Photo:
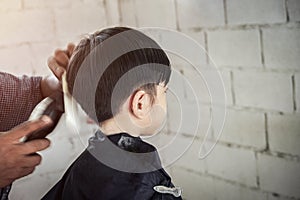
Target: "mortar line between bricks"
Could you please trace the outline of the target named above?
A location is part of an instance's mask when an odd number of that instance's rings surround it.
[[[118,23],[121,24],[122,22],[122,18],[121,9],[120,0],[117,0],[117,7],[119,15],[118,19]]]
[[[23,4],[25,4],[24,1],[25,0],[21,0],[21,10],[24,10],[25,9],[25,5]]]
[[[274,151],[270,151],[271,150],[267,151],[257,151],[258,153],[266,155],[273,157],[276,157],[282,159],[286,161],[296,162],[300,162],[300,157],[298,155],[294,155],[282,152]]]
[[[258,188],[260,188],[260,181],[259,176],[258,161],[258,153],[256,152],[254,152],[255,158],[256,173],[256,183]]]
[[[118,5],[119,19],[119,23],[123,25],[123,15],[121,7],[121,2],[120,1],[122,0],[117,0]]]
[[[137,15],[138,14],[134,14],[135,23],[137,27],[139,27],[139,23]],[[136,0],[133,1],[134,7],[135,11],[137,7],[136,4]]]
[[[291,77],[292,81],[292,93],[293,103],[293,107],[294,113],[297,111],[296,94],[295,78],[295,77],[294,73]]]
[[[270,114],[277,114],[281,115],[286,114],[291,114],[291,112],[287,111],[274,110],[270,109],[263,108],[253,107],[242,105],[226,105],[227,108],[237,110],[237,111],[242,110],[252,112],[258,112],[263,113],[268,112]],[[202,105],[204,105],[211,106],[211,102],[197,101]],[[224,104],[217,104],[217,103],[213,106],[224,107]]]
[[[234,76],[232,71],[230,71],[230,75],[231,89],[231,93],[233,105],[236,105],[236,101],[234,87]]]
[[[264,69],[266,69],[265,62],[264,52],[263,37],[263,33],[261,28],[259,28],[259,39],[261,51],[260,53],[261,57],[261,62]]]
[[[106,26],[108,26],[111,21],[111,18],[108,13],[108,5],[106,0],[101,1],[103,2],[103,4],[105,15],[107,19],[106,22]]]
[[[271,195],[278,198],[275,199],[282,197],[282,199],[291,200],[300,200],[300,198],[295,197],[291,196],[286,196],[286,195],[273,192],[269,192],[271,191],[265,193],[269,194],[267,195]]]
[[[253,146],[237,144],[238,143],[231,143],[220,139],[216,142],[221,145],[226,147],[230,147],[230,148],[246,150],[255,151],[259,152],[263,150],[261,149]],[[204,139],[203,137],[199,136],[192,136],[186,133],[181,133],[183,137],[192,139],[195,138],[197,140],[203,141]],[[214,139],[205,139],[208,141],[213,142],[217,141]],[[176,134],[172,131],[169,131],[168,134]],[[289,156],[291,156],[290,154]]]
[[[206,31],[204,31],[204,42],[206,54],[206,63],[209,64],[210,64],[209,54],[208,43],[208,36]]]
[[[175,16],[176,26],[176,28],[179,32],[181,29],[179,23],[178,11],[178,7],[177,0],[173,0],[174,2]]]
[[[228,31],[232,30],[250,30],[254,29],[258,27],[263,28],[283,28],[288,29],[299,28],[300,26],[300,22],[291,22],[287,23],[285,22],[283,23],[279,22],[281,23],[265,24],[253,24],[235,25],[228,24],[225,26],[207,26],[190,28],[189,30],[197,31],[201,31],[206,30],[211,31],[228,30]]]
[[[269,151],[269,133],[268,130],[269,132],[268,127],[268,118],[267,113],[264,113],[265,127],[265,133],[266,147],[265,151]]]
[[[223,0],[224,15],[224,19],[225,25],[228,25],[228,20],[227,5],[227,0]]]
[[[290,20],[288,9],[288,7],[287,3],[288,5],[287,1],[289,0],[285,0],[285,4],[283,5],[285,5],[286,17],[286,21],[289,22]]]
[[[262,68],[262,67],[257,65],[245,66],[235,66],[221,65],[217,65],[221,68],[226,69],[231,69],[237,71],[254,72],[265,72],[282,73],[296,73],[300,72],[300,70],[295,68],[296,69],[286,69],[268,68]]]

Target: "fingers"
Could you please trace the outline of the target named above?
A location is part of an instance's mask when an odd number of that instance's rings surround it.
[[[21,154],[26,155],[35,153],[39,151],[41,151],[49,147],[50,145],[50,141],[47,139],[37,139],[35,140],[34,140],[20,144],[18,144],[19,146],[19,150]]]
[[[55,76],[60,80],[61,80],[62,75],[67,69],[69,62],[71,56],[75,48],[75,46],[73,43],[69,43],[66,50],[58,49],[55,50],[54,55],[54,56],[49,57],[47,62],[48,64],[48,66]]]
[[[22,168],[24,169],[20,170],[19,177],[20,178],[28,175],[32,173],[33,173],[33,172],[35,169],[35,167],[30,167],[26,168]]]
[[[20,166],[24,167],[22,168],[27,168],[34,167],[40,164],[42,160],[42,157],[38,154],[34,154],[32,155],[26,155],[22,161],[20,162]]]
[[[51,56],[52,57],[49,57],[47,62],[48,66],[54,75],[55,75],[60,81],[63,73],[64,73],[65,69],[59,65],[56,61],[55,57]]]
[[[32,121],[28,121],[14,128],[6,133],[5,136],[8,139],[12,141],[17,141],[23,137],[31,133],[32,132],[48,126],[52,123],[52,119],[47,116],[42,116],[42,118]]]
[[[25,176],[31,174],[35,169],[35,167],[28,167],[24,168],[18,168],[11,173],[11,177],[13,177],[10,179],[14,179],[14,180]]]
[[[68,53],[65,51],[60,49],[56,49],[58,50],[55,50],[54,56],[58,64],[65,69],[66,69],[69,61]]]
[[[71,43],[69,43],[67,47],[67,52],[70,59],[71,57],[71,56],[73,53],[75,48],[75,44]]]
[[[0,184],[0,188],[2,188],[9,185],[14,181],[19,178],[26,176],[30,174],[35,170],[35,166],[33,167],[21,167],[13,169],[8,170],[6,171],[6,175],[5,177],[1,177]]]

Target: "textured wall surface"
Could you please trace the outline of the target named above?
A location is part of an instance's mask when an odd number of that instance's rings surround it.
[[[213,151],[205,159],[199,159],[198,152],[203,139],[199,133],[190,148],[174,163],[168,169],[177,185],[183,188],[183,198],[188,199],[240,200],[244,199],[275,200],[285,200],[300,199],[300,49],[300,0],[126,0],[12,0],[0,0],[0,62],[1,70],[16,74],[45,75],[50,73],[46,66],[46,61],[56,48],[65,47],[68,41],[78,41],[79,35],[112,25],[125,25],[137,27],[153,26],[167,28],[185,33],[194,39],[205,48],[211,59],[202,52],[193,56],[199,58],[199,65],[207,66],[202,69],[209,74],[212,59],[217,64],[223,79],[227,100],[226,106],[227,112],[224,128],[220,139]],[[61,176],[67,167],[84,148],[85,138],[82,143],[74,132],[66,130],[61,126],[60,131],[51,136],[52,147],[41,153],[45,156],[42,165],[31,175],[16,182],[10,195],[11,199],[39,199]],[[203,117],[200,121],[201,127],[209,127],[211,112],[211,105],[203,84],[195,77],[192,69],[179,62],[174,65],[192,84],[195,92],[204,97],[197,101],[187,91],[185,84],[179,81],[175,84],[183,92],[178,94],[186,101],[180,106],[187,112],[192,111],[198,104],[203,110]],[[188,133],[194,117],[192,114],[187,116],[191,124],[184,124],[181,134],[176,134],[182,144],[194,138]],[[164,141],[171,141],[176,131],[175,115],[169,115],[169,120]],[[214,135],[214,122],[209,132]],[[168,106],[176,108],[176,104],[172,101]],[[161,36],[161,42],[167,39]]]

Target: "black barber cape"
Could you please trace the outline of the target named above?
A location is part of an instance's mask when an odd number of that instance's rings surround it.
[[[180,199],[182,197],[176,197],[171,194],[164,194],[157,192],[153,189],[154,186],[161,185],[168,187],[174,187],[169,176],[161,166],[161,162],[155,147],[145,142],[139,137],[133,137],[126,133],[121,133],[109,136],[105,136],[99,130],[94,137],[90,138],[88,147],[69,168],[61,179],[42,199],[45,200],[83,200],[87,199],[94,200],[138,200],[157,199],[161,200]],[[116,149],[112,149],[111,143]],[[152,170],[144,171],[146,170],[151,168]],[[131,154],[133,151],[133,157]],[[115,169],[119,167],[121,169]]]

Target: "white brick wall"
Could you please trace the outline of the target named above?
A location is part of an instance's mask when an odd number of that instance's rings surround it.
[[[259,34],[258,30],[237,30],[231,31],[223,30],[221,31],[214,31],[208,32],[208,51],[211,58],[215,61],[217,65],[222,66],[248,66],[261,67],[261,59],[259,39]]]
[[[49,10],[42,10],[44,11],[36,10],[27,10],[29,11],[4,13],[0,13],[0,26],[6,28],[2,28],[0,34],[1,41],[1,45],[7,45],[28,42],[45,41],[53,39],[54,35],[53,15]]]
[[[176,17],[174,0],[167,0],[163,1],[155,0],[121,0],[120,3],[121,17],[121,21],[123,25],[133,26],[148,27],[160,27],[165,28],[176,29],[176,20],[174,20]]]
[[[175,132],[184,133],[192,136],[197,134],[199,136],[203,136],[208,128],[209,126],[210,115],[209,108],[206,106],[202,104],[197,104],[197,102],[190,102],[186,101],[174,102],[177,100],[173,99],[175,98],[169,99],[174,101],[168,104],[168,116],[169,130],[173,132]],[[203,121],[202,119],[203,116]]]
[[[185,55],[188,55],[188,57],[182,58],[175,60],[175,63],[183,66],[180,67],[188,68],[187,67],[188,63],[187,62],[192,62],[191,65],[192,63],[194,67],[198,68],[207,64],[207,54],[205,48],[205,39],[204,32],[198,32],[188,31],[184,31],[183,34],[186,34],[186,37],[191,37],[191,40],[195,40],[196,43],[195,46],[188,48],[184,40],[180,45],[178,40],[178,45],[179,45],[183,47],[187,47],[185,49]],[[176,40],[174,41],[169,41],[174,43]],[[187,59],[187,61],[185,60],[182,59]],[[164,39],[163,37],[162,40]],[[169,49],[172,50],[174,49]]]
[[[285,0],[263,0],[265,1],[257,0],[227,0],[227,6],[228,24],[255,24],[278,23],[286,21],[285,4]]]
[[[100,1],[101,2],[95,1],[91,1],[86,3],[82,2],[74,3],[71,8],[67,10],[65,9],[55,9],[55,19],[56,25],[57,37],[62,38],[68,38],[74,40],[74,38],[87,33],[92,32],[103,27],[107,25],[107,20],[105,15],[104,4]]]
[[[265,200],[267,199],[267,195],[261,191],[250,189],[243,187],[235,185],[219,180],[215,180],[215,191],[216,199],[219,200],[251,200],[255,199],[260,200]]]
[[[54,52],[55,46],[57,46],[55,42],[46,43],[42,42],[42,43],[23,44],[22,45],[12,46],[8,48],[0,48],[0,64],[1,68],[4,68],[4,71],[15,74],[20,75],[26,74],[31,75],[29,74],[38,75],[45,75],[50,74],[50,70],[48,68],[46,64],[47,58]],[[11,56],[15,55],[19,58],[12,61]]]
[[[264,193],[257,190],[250,189],[236,185],[230,183],[223,180],[221,180],[202,174],[197,174],[192,172],[186,171],[181,168],[172,168],[172,175],[176,180],[175,184],[183,189],[183,199],[194,200],[202,199],[209,200],[211,199],[216,200],[251,200],[256,199],[263,200],[267,200],[267,195]],[[194,182],[188,181],[192,178]]]
[[[32,73],[38,75],[46,75],[51,73],[47,66],[47,57],[48,59],[49,55],[52,55],[55,50],[56,47],[58,47],[57,43],[52,41],[50,42],[46,42],[36,43],[30,44],[30,49],[32,53],[32,57],[30,58],[32,67]]]
[[[289,17],[291,21],[300,21],[300,1],[298,0],[287,0],[288,11]]]
[[[299,149],[300,75],[299,0],[164,0],[63,0],[44,1],[32,0],[0,0],[0,62],[1,70],[19,74],[48,74],[49,70],[44,66],[48,57],[56,47],[65,47],[68,42],[77,40],[79,35],[107,26],[120,24],[140,27],[151,26],[176,29],[190,36],[200,43],[217,64],[224,81],[227,98],[227,114],[225,126],[219,144],[205,159],[199,160],[198,156],[204,135],[208,129],[210,141],[205,141],[205,148],[211,147],[216,136],[214,125],[209,129],[211,113],[209,97],[203,79],[184,61],[171,57],[171,62],[192,85],[201,101],[197,102],[188,88],[188,84],[179,79],[173,80],[173,86],[182,100],[181,104],[184,114],[184,124],[179,128],[182,117],[174,96],[170,100],[167,126],[163,129],[166,134],[153,141],[160,149],[166,144],[173,142],[168,151],[162,152],[163,163],[168,163],[173,156],[181,155],[192,137],[197,121],[196,103],[200,103],[200,124],[196,139],[192,145],[171,167],[170,171],[176,184],[182,187],[185,199],[244,200],[295,200],[300,199],[299,190]],[[84,148],[78,137],[62,131],[62,135],[51,135],[52,147],[43,153],[43,164],[31,175],[16,182],[10,195],[11,199],[39,199],[61,176],[66,168]],[[203,51],[199,52],[176,37],[165,37],[154,31],[154,35],[158,36],[158,41],[173,47],[189,47],[185,50],[195,62],[207,80],[211,77],[212,63]],[[215,108],[219,109],[223,100],[217,99],[218,104]],[[53,164],[53,159],[60,161]],[[87,142],[87,136],[82,140]],[[180,133],[174,134],[179,129]]]
[[[29,9],[37,9],[50,8],[57,7],[62,8],[66,8],[70,6],[71,5],[71,1],[69,0],[60,1],[60,0],[45,1],[33,0],[23,0],[24,8]]]
[[[265,72],[244,72],[240,71],[234,73],[234,85],[236,101],[236,104],[239,105],[250,107],[287,112],[293,112],[293,106],[292,83],[290,74],[273,73]]]
[[[3,12],[14,10],[20,10],[22,6],[22,2],[19,0],[1,0],[0,3],[0,11]]]
[[[122,25],[131,26],[137,26],[137,21],[135,13],[135,1],[131,0],[123,0],[118,2],[120,3],[119,5],[120,11],[121,23]]]
[[[256,172],[255,157],[254,153],[248,150],[241,149],[237,148],[232,148],[219,144],[217,144],[213,151],[208,156],[206,159],[207,161],[207,169],[208,173],[212,174],[225,179],[248,185],[253,187],[257,186],[256,179]]]
[[[262,149],[266,148],[265,122],[263,113],[259,113],[240,110],[236,110],[228,109],[224,128],[222,134],[221,140],[230,143],[251,147],[258,149]]]
[[[209,177],[201,176],[198,174],[191,173],[185,170],[179,168],[176,168],[172,169],[172,174],[175,180],[174,180],[175,185],[181,187],[183,191],[183,195],[182,195],[184,199],[193,200],[198,200],[200,196],[202,199],[209,200],[214,200],[214,192],[215,194],[213,179]],[[192,179],[195,181],[190,181]]]
[[[198,172],[204,173],[206,168],[206,164],[204,159],[200,159],[199,156],[200,147],[203,141],[201,140],[195,139],[192,144],[187,150],[182,157],[181,157],[176,161],[175,165],[178,166]],[[180,140],[185,141],[185,143],[187,143],[192,140],[189,138],[187,138],[181,137]]]
[[[171,60],[171,64],[181,68],[178,69],[196,68],[204,67],[207,63],[207,54],[205,48],[205,40],[204,33],[200,32],[184,31],[183,34],[175,34],[171,32],[167,32],[159,33],[159,29],[157,35],[155,38],[164,49],[166,49]],[[184,55],[177,55],[181,53],[179,52],[184,52]]]
[[[0,64],[2,71],[7,71],[5,72],[13,73],[18,75],[27,74],[31,74],[32,70],[32,59],[31,61],[32,55],[29,45],[25,44],[23,45],[18,46],[14,46],[7,48],[0,48],[0,55],[1,59],[0,60]],[[11,55],[15,55],[19,57],[18,58],[17,60],[16,58],[12,64],[11,58]]]
[[[192,0],[188,1],[184,0],[176,0],[177,1],[178,21],[180,30],[181,29],[186,29],[198,27],[205,27],[223,25],[225,24],[224,16],[224,12],[223,1],[221,0],[211,0],[209,3],[205,0]]]
[[[271,151],[280,152],[296,155],[300,156],[300,115],[268,115],[268,129],[269,143]]]
[[[111,25],[120,25],[120,17],[121,19],[119,8],[118,0],[112,0],[108,1],[105,1],[106,9],[110,12],[106,12],[108,24]]]
[[[284,69],[300,69],[300,56],[299,58],[300,52],[300,29],[298,28],[291,29],[281,28],[274,28],[272,29],[263,29],[263,42],[264,50],[265,64],[267,68]]]
[[[162,1],[158,0],[139,0],[134,2],[136,6],[135,9],[137,22],[138,26],[147,27],[161,27],[165,28],[176,29],[176,22],[174,19],[176,18],[174,0],[166,0]],[[161,6],[156,6],[159,4]]]
[[[296,74],[295,79],[295,94],[296,92],[295,96],[296,100],[295,101],[298,113],[299,111],[300,113],[300,74]]]
[[[222,86],[222,91],[219,91],[219,97],[225,92],[227,98],[226,101],[227,105],[232,105],[233,101],[231,89],[231,81],[230,72],[225,70],[219,70],[219,71],[206,68],[204,69],[198,69],[198,71],[194,69],[185,67],[183,76],[189,82],[185,82],[186,98],[191,101],[195,101],[195,96],[197,97],[199,102],[212,104],[212,100],[214,105],[224,105],[224,99],[211,99],[211,92],[218,92],[216,89],[223,79],[224,87]],[[190,89],[192,85],[194,92]],[[218,76],[219,80],[215,80]],[[217,76],[218,73],[221,74]],[[188,66],[190,65],[185,65]]]
[[[258,169],[259,175],[260,185],[263,190],[272,192],[287,195],[285,196],[290,196],[300,198],[300,189],[299,191],[300,183],[300,173],[299,175],[300,166],[299,162],[285,160],[285,159],[262,154],[259,154],[258,159]]]

